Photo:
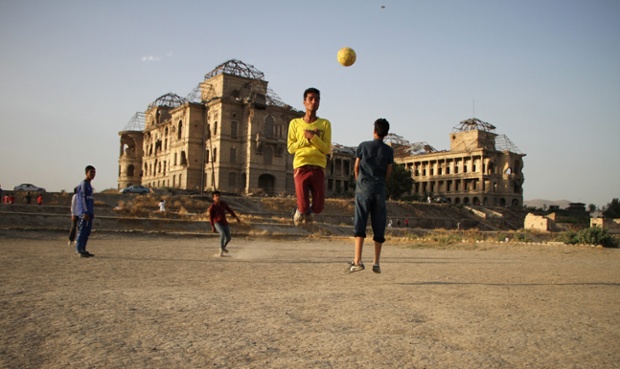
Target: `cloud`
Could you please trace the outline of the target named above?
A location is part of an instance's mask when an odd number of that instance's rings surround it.
[[[160,58],[159,57],[150,55],[151,56],[143,56],[141,60],[144,62],[155,62],[160,60]]]

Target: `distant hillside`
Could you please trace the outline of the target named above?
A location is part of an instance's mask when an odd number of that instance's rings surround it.
[[[573,202],[574,201],[564,200],[555,200],[557,201],[539,199],[536,199],[532,200],[528,200],[524,201],[524,205],[528,207],[538,208],[542,208],[545,204],[547,208],[551,205],[555,205],[559,206],[560,209],[563,209],[568,208],[569,204]]]

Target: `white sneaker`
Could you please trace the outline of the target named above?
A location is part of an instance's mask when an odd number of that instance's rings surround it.
[[[296,209],[293,219],[295,227],[301,225],[304,220],[304,215],[300,213],[298,209]]]

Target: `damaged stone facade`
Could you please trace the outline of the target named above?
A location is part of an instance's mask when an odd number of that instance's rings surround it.
[[[171,93],[162,96],[148,106],[145,112],[136,114],[126,129],[120,132],[120,148],[118,189],[137,184],[153,188],[167,188],[189,190],[215,190],[243,194],[257,193],[276,194],[294,194],[292,158],[286,150],[288,125],[291,119],[304,115],[299,111],[284,103],[270,90],[262,72],[238,60],[231,60],[222,64],[206,75],[204,80],[186,99]],[[327,180],[333,183],[350,183],[348,173],[352,173],[352,156],[345,155],[339,150],[335,150],[327,164]],[[335,195],[344,184],[327,191],[327,195]]]
[[[424,143],[411,144],[400,142],[392,144],[395,151],[395,162],[404,166],[411,171],[415,183],[411,194],[423,198],[440,199],[446,202],[456,204],[468,204],[488,206],[523,206],[523,155],[505,136],[500,136],[493,132],[495,127],[476,118],[463,121],[450,134],[450,151],[437,151],[429,145]]]
[[[288,125],[291,119],[305,114],[284,103],[270,90],[262,72],[238,60],[229,60],[205,75],[204,80],[185,98],[172,93],[161,96],[148,106],[146,111],[136,113],[124,130],[119,132],[120,142],[118,184],[119,189],[132,185],[198,191],[220,190],[225,192],[242,194],[263,193],[273,195],[291,195],[295,194],[291,154],[286,151]],[[405,139],[385,140],[395,149],[395,162],[411,170],[415,184],[411,194],[423,198],[440,196],[449,203],[495,206],[523,206],[523,155],[506,137],[495,134],[493,125],[474,119],[464,121],[450,133],[450,151],[438,151],[428,144],[409,144]],[[355,148],[333,144],[326,166],[326,196],[330,197],[353,194],[355,187],[353,168]]]

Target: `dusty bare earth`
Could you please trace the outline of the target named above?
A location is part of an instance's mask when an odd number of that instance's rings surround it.
[[[479,244],[440,249],[414,244],[385,245],[381,275],[368,270],[353,274],[342,273],[352,254],[351,239],[270,240],[233,238],[230,258],[215,258],[216,238],[103,234],[93,234],[88,249],[97,256],[89,259],[77,258],[59,233],[0,230],[0,368],[385,368],[619,368],[620,317],[620,250],[582,246]],[[371,248],[364,249],[367,268],[371,263]]]

